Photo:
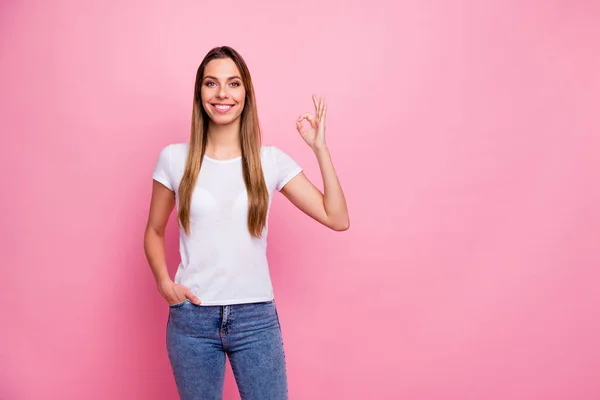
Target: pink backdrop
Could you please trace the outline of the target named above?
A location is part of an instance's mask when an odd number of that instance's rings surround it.
[[[599,239],[600,231],[599,95],[600,91],[600,3],[589,1],[391,1],[215,2],[123,0],[119,2],[3,1],[0,6],[1,168],[2,173],[0,399],[173,399],[177,396],[164,345],[168,308],[157,292],[143,253],[143,237],[150,197],[152,168],[162,145],[188,139],[194,74],[201,59],[212,46],[229,44],[244,54],[254,78],[266,142],[278,145],[295,157],[318,186],[322,186],[316,160],[294,129],[297,116],[312,109],[311,93],[324,93],[329,103],[328,142],[350,206],[352,229],[343,233],[332,232],[308,219],[278,194],[272,212],[269,255],[287,353],[291,399],[531,400],[600,399]],[[167,234],[168,260],[172,274],[178,264],[176,225],[172,218]],[[227,371],[226,399],[239,399],[231,373]]]

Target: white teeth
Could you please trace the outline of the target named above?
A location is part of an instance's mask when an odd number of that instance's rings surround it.
[[[221,110],[227,110],[231,108],[231,106],[229,105],[215,105],[215,107]]]

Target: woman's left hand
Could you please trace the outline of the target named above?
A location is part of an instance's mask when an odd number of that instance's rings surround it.
[[[312,97],[315,105],[315,113],[314,117],[311,113],[306,113],[301,115],[296,122],[297,128],[298,131],[306,143],[314,150],[326,147],[325,136],[325,125],[327,106],[325,103],[323,98],[318,98],[314,93]],[[305,128],[302,123],[303,120],[307,120],[309,124],[309,127]]]

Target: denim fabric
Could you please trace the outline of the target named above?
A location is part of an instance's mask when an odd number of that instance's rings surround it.
[[[187,300],[181,303],[170,306],[166,336],[167,350],[179,394],[182,400],[213,400],[222,399],[226,359],[228,355],[242,400],[287,400],[288,396],[285,358],[280,324],[274,301],[222,306],[198,306]]]

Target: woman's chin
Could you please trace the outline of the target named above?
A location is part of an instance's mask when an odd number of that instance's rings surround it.
[[[211,115],[210,118],[212,123],[216,125],[229,125],[233,123],[237,122],[240,116],[239,115],[235,116],[227,115]]]

